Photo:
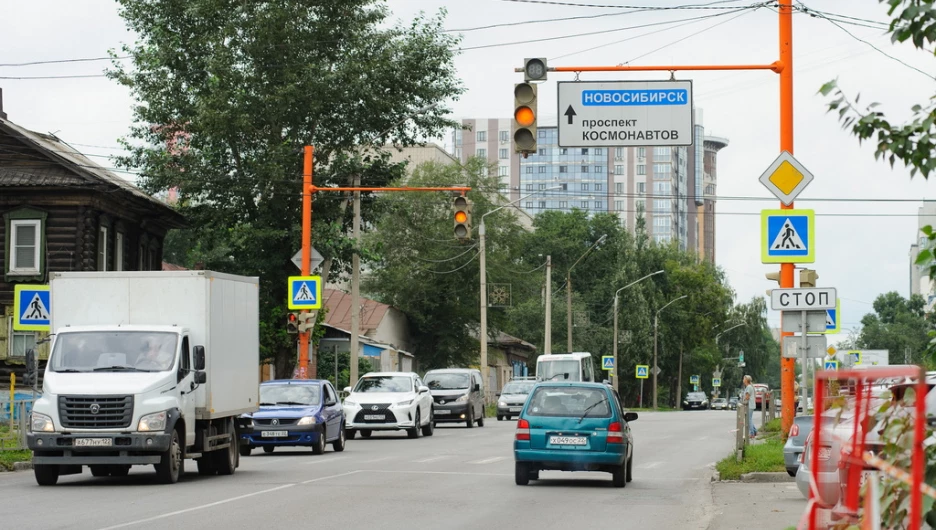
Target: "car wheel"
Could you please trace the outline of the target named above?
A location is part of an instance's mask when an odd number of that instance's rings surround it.
[[[115,477],[126,477],[129,473],[131,466],[129,465],[109,465],[109,472],[110,476]]]
[[[344,451],[345,447],[346,437],[346,430],[343,423],[340,426],[338,438],[332,443],[333,450],[336,452],[340,452]]]
[[[509,421],[512,419],[512,416],[510,415],[506,415],[505,418],[508,422]]]
[[[325,433],[324,429],[319,435],[316,443],[312,447],[312,451],[314,455],[322,455],[325,451]]]
[[[346,439],[349,440],[353,440],[358,432],[354,429],[347,429],[346,432]]]
[[[474,414],[473,408],[469,408],[468,411],[466,422],[466,426],[469,428],[473,428],[475,423]]]
[[[528,467],[526,463],[520,462],[515,462],[515,481],[516,485],[524,486],[529,484],[530,477]]]
[[[250,456],[251,453],[253,448],[248,444],[244,443],[242,443],[239,447],[240,455],[246,457],[246,456]]]
[[[530,469],[528,475],[530,480],[539,480],[539,470],[534,469]]]
[[[503,421],[504,417],[501,415],[497,415],[497,421]]]
[[[627,478],[627,463],[623,462],[621,465],[612,470],[612,478],[613,486],[617,488],[622,488],[626,486]]]
[[[274,446],[269,446],[269,445],[263,447],[263,451],[266,453],[273,453],[275,448]]]
[[[106,477],[110,475],[109,469],[107,465],[93,465],[89,466],[91,473],[93,477]]]
[[[789,476],[794,477],[796,476],[796,471],[798,470],[792,470],[789,468],[787,468],[787,472]]]
[[[370,438],[372,434],[372,431],[367,429],[362,429],[360,432],[362,438]]]
[[[417,407],[417,411],[413,428],[407,429],[408,438],[415,439],[419,437],[421,432],[421,426],[420,428],[421,418],[420,412]]]
[[[480,418],[478,418],[477,423],[479,427],[483,427],[484,425],[484,416],[485,412],[483,406]]]
[[[430,419],[425,426],[422,427],[422,434],[427,437],[433,435],[435,426],[434,414],[431,410],[430,415]]]
[[[626,469],[626,482],[631,482],[633,478],[632,473],[633,454],[633,450],[632,449],[631,457],[628,459]]]

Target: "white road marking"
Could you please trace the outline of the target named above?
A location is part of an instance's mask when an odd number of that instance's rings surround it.
[[[351,471],[349,472],[317,478],[299,483],[292,483],[233,497],[202,505],[166,513],[156,516],[137,520],[106,527],[99,530],[110,530],[143,524],[213,507],[239,501],[248,498],[294,487],[300,484],[307,484],[340,477],[347,476],[358,473],[360,471]]]
[[[477,464],[481,465],[484,464],[488,464],[504,460],[509,457],[501,456],[499,457],[495,457],[469,462],[467,463],[472,464]]]
[[[465,472],[430,471],[390,470],[366,470],[366,472],[379,473],[392,473],[415,474],[426,474],[447,475],[470,476],[515,476],[511,474],[483,473]]]
[[[384,461],[391,459],[393,457],[383,457],[375,459],[363,461],[361,462],[362,464],[373,463]]]
[[[652,469],[659,466],[663,464],[663,462],[648,462],[650,463],[643,464],[638,466],[639,469]]]
[[[348,458],[343,456],[339,457],[329,457],[321,458],[321,455],[318,459],[308,462],[304,462],[305,465],[310,465],[326,463],[331,463]]]
[[[428,463],[437,461],[445,459],[451,457],[448,455],[444,455],[440,456],[432,457],[428,458],[414,461],[416,463]]]

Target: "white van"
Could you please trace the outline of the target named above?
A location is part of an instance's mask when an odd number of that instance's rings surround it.
[[[580,381],[593,382],[597,381],[595,377],[594,366],[591,352],[573,352],[566,354],[554,354],[542,355],[537,359],[536,376],[536,381]]]

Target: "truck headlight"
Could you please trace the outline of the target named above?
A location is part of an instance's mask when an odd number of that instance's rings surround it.
[[[168,416],[166,411],[150,414],[141,417],[138,427],[138,431],[144,432],[151,431],[164,431],[166,427]]]
[[[456,399],[455,402],[458,403],[463,403],[468,402],[469,398],[469,394],[464,394]]]
[[[34,432],[54,432],[54,425],[51,417],[40,413],[32,412],[30,419],[30,430]]]
[[[313,425],[317,423],[317,419],[313,416],[307,416],[302,418],[297,422],[297,425],[301,426],[308,425]]]

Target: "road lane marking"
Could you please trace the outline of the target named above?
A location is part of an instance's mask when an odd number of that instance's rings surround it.
[[[361,462],[362,464],[373,463],[384,461],[391,459],[393,457],[383,457],[375,459],[363,461]]]
[[[441,456],[432,457],[428,458],[414,461],[416,463],[428,463],[449,458],[451,457],[448,455],[443,455]]]
[[[480,465],[494,463],[509,458],[504,456],[500,456],[498,457],[494,457],[481,460],[473,461],[467,463],[472,464],[476,464]]]
[[[375,473],[392,473],[415,474],[428,474],[445,475],[468,476],[514,476],[514,474],[483,473],[469,472],[459,472],[437,471],[422,471],[400,470],[365,470],[366,472]]]
[[[351,471],[349,472],[312,479],[304,482],[287,484],[229,498],[198,506],[192,507],[147,518],[132,521],[102,528],[99,530],[114,530],[120,528],[124,528],[160,520],[192,512],[206,509],[269,493],[275,492],[294,487],[301,484],[307,484],[320,481],[347,476],[359,473],[359,471]]]
[[[348,458],[347,457],[340,456],[342,457],[327,457],[324,459],[318,459],[308,462],[304,462],[304,465],[309,465],[335,462],[341,460]]]
[[[652,469],[659,466],[663,464],[663,462],[648,462],[650,463],[643,464],[638,466],[639,469]]]

